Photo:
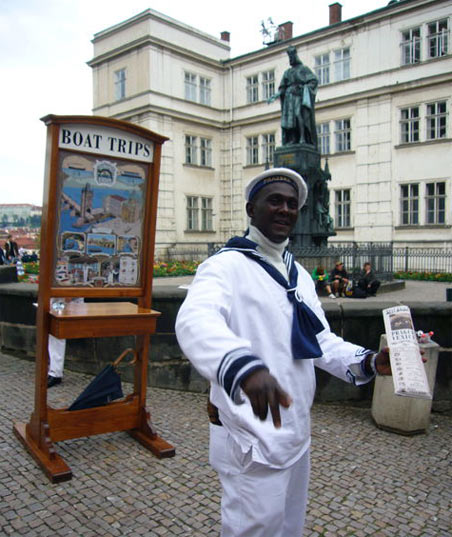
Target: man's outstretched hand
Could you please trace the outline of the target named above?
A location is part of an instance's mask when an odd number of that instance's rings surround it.
[[[389,355],[389,347],[384,347],[377,355],[375,363],[376,370],[379,375],[390,375],[392,374]]]
[[[292,401],[291,397],[282,389],[274,377],[265,368],[254,371],[241,382],[241,387],[250,400],[254,414],[262,421],[266,419],[268,412],[269,407],[275,428],[280,428],[281,424],[280,405],[285,408],[289,407]]]
[[[389,347],[385,347],[376,355],[375,365],[378,375],[390,375],[392,374],[389,355],[390,354]],[[422,361],[425,363],[428,360],[424,356],[424,352],[422,349],[421,352]]]

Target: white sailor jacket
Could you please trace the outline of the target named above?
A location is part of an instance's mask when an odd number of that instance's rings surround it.
[[[310,412],[315,390],[315,365],[344,380],[358,385],[370,380],[363,370],[361,362],[369,350],[345,341],[331,332],[309,273],[298,264],[298,293],[325,326],[317,336],[323,355],[315,359],[293,359],[291,347],[293,305],[288,299],[286,290],[278,283],[255,261],[236,251],[227,251],[211,257],[201,264],[179,311],[176,322],[176,335],[182,351],[201,375],[211,382],[210,400],[218,407],[221,421],[245,455],[251,450],[251,460],[276,468],[290,467],[308,448],[310,443]],[[269,414],[264,422],[254,416],[249,400],[240,388],[240,381],[252,368],[266,366],[293,401],[288,409],[281,408],[282,427],[276,430]]]

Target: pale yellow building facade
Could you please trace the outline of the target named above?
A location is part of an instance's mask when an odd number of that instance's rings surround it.
[[[450,112],[452,104],[452,46],[450,40],[452,5],[448,0],[404,0],[342,22],[340,4],[330,6],[330,24],[308,35],[292,36],[292,23],[285,23],[273,43],[248,54],[231,58],[227,31],[218,39],[150,9],[93,36],[94,56],[89,63],[93,71],[93,113],[135,122],[169,138],[163,147],[157,226],[157,250],[191,243],[222,242],[234,234],[242,233],[247,225],[243,199],[243,185],[272,162],[273,149],[281,144],[279,103],[267,104],[267,98],[275,92],[288,63],[287,46],[296,46],[300,59],[316,73],[319,79],[316,107],[316,118],[323,165],[326,158],[332,175],[330,186],[330,210],[337,234],[334,241],[391,241],[398,245],[439,246],[452,244],[452,129]]]

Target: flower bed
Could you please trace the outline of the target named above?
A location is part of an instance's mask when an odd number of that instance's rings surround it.
[[[429,281],[448,282],[452,282],[452,273],[443,273],[421,272],[397,272],[393,274],[395,279],[408,280]]]
[[[153,268],[153,273],[154,277],[171,277],[180,276],[191,275],[195,274],[198,267],[200,263],[199,261],[176,261],[172,262],[155,262]]]

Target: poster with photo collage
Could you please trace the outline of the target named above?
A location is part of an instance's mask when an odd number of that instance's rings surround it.
[[[146,195],[148,168],[146,163],[61,150],[59,154],[59,209],[56,239],[56,258],[54,274],[54,286],[109,287],[139,286]]]

